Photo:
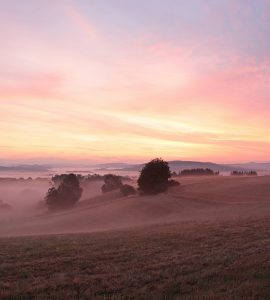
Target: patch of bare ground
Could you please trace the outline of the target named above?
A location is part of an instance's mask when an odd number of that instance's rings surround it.
[[[225,299],[270,299],[270,218],[251,218],[217,222],[205,222],[201,223],[191,222],[177,224],[149,226],[138,228],[96,233],[0,238],[0,299],[7,299]]]

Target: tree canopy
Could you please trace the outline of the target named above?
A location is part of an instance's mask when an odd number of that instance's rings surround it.
[[[156,158],[146,164],[141,171],[138,181],[138,185],[141,192],[145,194],[155,194],[159,193],[164,192],[168,189],[168,180],[171,176],[171,174],[168,162],[165,161],[160,158]]]
[[[45,197],[45,200],[49,210],[62,209],[69,208],[75,205],[75,204],[80,198],[82,194],[82,189],[80,186],[79,180],[77,176],[73,174],[69,174],[62,177],[62,180],[58,187],[51,187],[48,191]]]

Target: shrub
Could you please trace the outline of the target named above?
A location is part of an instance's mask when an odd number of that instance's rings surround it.
[[[12,206],[6,203],[4,203],[1,199],[0,201],[0,210],[11,210],[12,208]]]
[[[126,184],[124,185],[122,185],[120,189],[121,193],[125,196],[133,195],[136,194],[136,191],[134,187],[130,185]]]
[[[80,199],[82,192],[79,181],[76,175],[72,174],[68,174],[70,175],[63,176],[63,180],[62,181],[59,185],[58,187],[51,187],[48,191],[45,197],[45,200],[49,210],[63,209],[72,207]]]
[[[180,184],[178,181],[171,179],[168,181],[168,187],[173,187],[181,185]]]
[[[161,159],[162,158],[158,158],[151,161],[145,165],[141,171],[138,181],[138,185],[141,192],[145,194],[155,194],[159,193],[164,192],[168,189],[168,180],[171,176],[170,169],[168,163]]]
[[[120,176],[115,175],[111,174],[108,174],[104,176],[104,183],[101,188],[103,193],[106,193],[121,188],[122,184],[122,181]]]

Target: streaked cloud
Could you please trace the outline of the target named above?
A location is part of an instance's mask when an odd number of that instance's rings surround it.
[[[173,0],[167,1],[125,1],[119,0],[109,1],[55,1],[53,5],[44,0],[23,2],[15,0],[10,3],[1,3],[0,32],[5,42],[0,51],[0,102],[1,116],[0,121],[1,157],[28,159],[51,157],[70,159],[99,160],[143,160],[158,156],[170,159],[192,159],[226,161],[268,160],[270,111],[270,60],[269,25],[270,5],[265,1],[191,1],[181,2]]]
[[[82,15],[84,14],[80,12],[80,8],[77,7],[76,1],[72,0],[63,0],[62,3],[63,6],[67,14],[76,25],[78,25],[81,30],[87,34],[90,38],[95,39],[97,36],[97,31],[95,27],[91,24],[89,20]]]

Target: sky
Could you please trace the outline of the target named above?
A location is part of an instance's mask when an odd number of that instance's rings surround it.
[[[156,157],[168,159],[226,162],[269,161],[270,135],[270,0],[66,0],[0,0],[0,161],[40,162],[61,161],[106,162],[141,162]]]

